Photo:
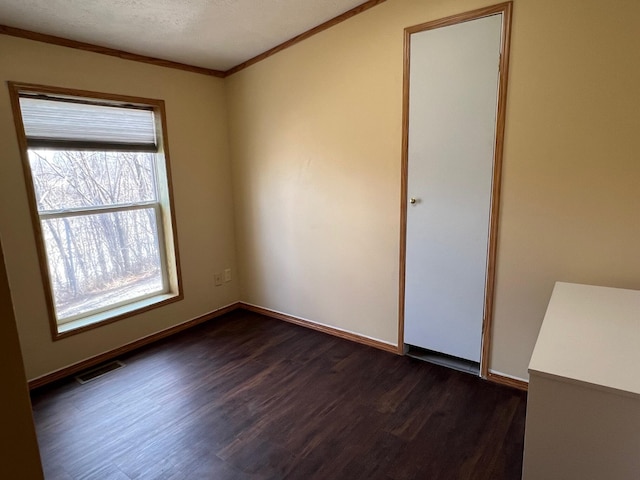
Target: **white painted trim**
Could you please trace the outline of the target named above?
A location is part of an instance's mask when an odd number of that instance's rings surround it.
[[[90,325],[103,322],[117,316],[127,314],[134,314],[138,310],[170,299],[178,296],[178,294],[170,293],[164,293],[161,291],[148,294],[141,297],[129,299],[101,308],[95,310],[91,313],[78,314],[58,322],[57,325],[58,334],[63,334]]]

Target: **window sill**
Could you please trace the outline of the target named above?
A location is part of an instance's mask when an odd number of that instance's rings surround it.
[[[99,326],[117,321],[182,299],[182,295],[174,293],[166,293],[139,300],[122,306],[57,325],[57,333],[54,340],[60,339],[71,335],[95,328]]]

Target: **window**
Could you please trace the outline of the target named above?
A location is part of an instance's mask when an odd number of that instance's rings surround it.
[[[179,284],[179,269],[174,220],[172,214],[170,179],[164,122],[164,105],[162,101],[64,90],[55,88],[10,83],[10,87],[18,135],[23,152],[23,165],[28,188],[54,339],[181,299]]]

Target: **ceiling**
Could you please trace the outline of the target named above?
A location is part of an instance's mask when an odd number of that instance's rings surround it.
[[[225,71],[270,49],[365,2],[361,0],[1,0],[0,5],[0,25],[32,31],[147,56],[215,70]]]

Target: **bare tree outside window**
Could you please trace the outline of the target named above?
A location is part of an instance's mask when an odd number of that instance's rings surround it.
[[[47,285],[51,292],[52,303],[50,307],[57,331],[69,331],[67,326],[96,314],[102,314],[95,322],[104,321],[112,310],[116,316],[122,315],[120,308],[145,299],[158,299],[156,303],[179,297],[178,268],[172,220],[166,158],[156,122],[157,113],[164,113],[161,100],[149,105],[90,97],[72,96],[51,87],[42,87],[44,92],[11,84],[13,102],[20,105],[26,149],[24,157],[39,226],[39,252],[47,267]]]
[[[151,203],[156,202],[154,154],[148,153],[124,152],[65,151],[30,149],[29,154],[38,208],[40,215],[57,315],[60,322],[73,317],[120,302],[162,291],[163,286],[156,212]],[[90,209],[128,206],[138,204],[139,208],[114,212],[106,210],[102,213],[77,213],[73,209]],[[60,211],[72,211],[61,216]]]

